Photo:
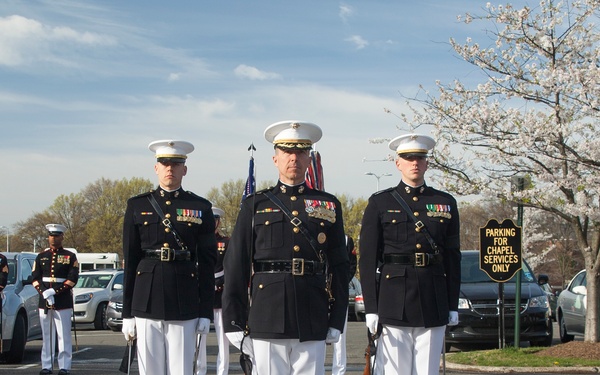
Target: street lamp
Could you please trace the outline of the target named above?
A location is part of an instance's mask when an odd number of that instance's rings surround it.
[[[6,226],[0,226],[0,228],[2,228],[6,230],[6,252],[10,252],[9,247],[9,234],[10,236],[9,228]]]
[[[392,175],[391,173],[387,173],[379,175],[376,174],[371,172],[366,172],[365,175],[369,175],[374,176],[377,180],[377,187],[376,191],[379,191],[379,181],[381,177],[389,176],[393,176]]]

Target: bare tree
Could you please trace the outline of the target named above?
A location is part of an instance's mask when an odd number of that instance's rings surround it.
[[[401,116],[413,127],[431,126],[438,141],[431,166],[444,172],[438,176],[438,182],[448,190],[461,194],[484,194],[515,202],[550,213],[569,223],[575,235],[577,246],[583,256],[587,273],[587,307],[590,312],[586,319],[585,341],[597,343],[600,339],[600,326],[598,322],[600,271],[600,193],[600,139],[599,135],[600,100],[600,33],[596,25],[600,4],[598,0],[585,0],[568,2],[545,0],[535,7],[513,8],[510,4],[496,7],[488,4],[482,15],[467,15],[460,19],[468,24],[478,21],[491,23],[486,33],[491,37],[487,46],[468,39],[463,45],[451,38],[451,46],[460,57],[483,73],[481,81],[472,88],[456,79],[452,84],[437,83],[437,95],[425,92],[408,101],[413,114]],[[515,176],[527,176],[533,183],[528,190],[511,190],[510,179]]]

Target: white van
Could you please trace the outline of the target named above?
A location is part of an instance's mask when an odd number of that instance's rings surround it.
[[[77,253],[77,257],[79,264],[80,271],[98,270],[107,269],[118,269],[122,268],[121,262],[118,253]]]

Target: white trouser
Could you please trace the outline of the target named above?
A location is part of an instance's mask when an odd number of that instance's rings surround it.
[[[337,343],[332,343],[332,375],[344,375],[346,372],[347,355],[346,352],[346,337],[348,316],[348,312],[346,312],[346,319],[343,330]]]
[[[253,348],[257,373],[261,375],[324,375],[325,371],[325,341],[309,341],[301,342],[297,339],[273,339],[269,340],[253,339]]]
[[[55,351],[55,338],[58,337],[58,357],[57,357],[59,368],[69,370],[71,369],[72,355],[71,324],[72,309],[67,309],[57,310],[49,309],[47,313],[44,313],[44,309],[39,309],[39,315],[42,328],[43,340],[41,354],[42,369],[53,369],[53,355]]]
[[[384,325],[381,336],[378,342],[376,358],[376,374],[419,375],[438,375],[440,367],[440,357],[442,352],[445,332],[445,326],[428,328],[420,327],[397,327]]]
[[[222,309],[214,309],[214,324],[218,347],[218,353],[216,367],[216,375],[227,375],[229,368],[229,341],[225,335],[222,320]],[[195,375],[206,375],[207,371],[207,353],[206,349],[207,335],[202,335],[199,351],[199,353],[196,364],[196,370]]]
[[[229,347],[229,341],[225,334],[223,325],[222,316],[222,309],[214,309],[214,325],[217,339],[218,347],[217,368],[216,375],[228,375],[229,363],[229,354],[230,356]]]
[[[140,318],[136,317],[138,366],[140,375],[173,375],[192,374],[196,342],[196,333],[197,319],[178,321],[168,321]]]

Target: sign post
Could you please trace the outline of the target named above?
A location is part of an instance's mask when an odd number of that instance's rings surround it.
[[[499,324],[499,347],[504,348],[504,292],[503,283],[511,279],[515,274],[521,270],[522,255],[522,228],[509,219],[505,219],[501,224],[495,219],[491,219],[485,226],[480,228],[480,268],[493,280],[499,283],[498,294]],[[520,313],[520,299],[515,299],[515,310]]]

